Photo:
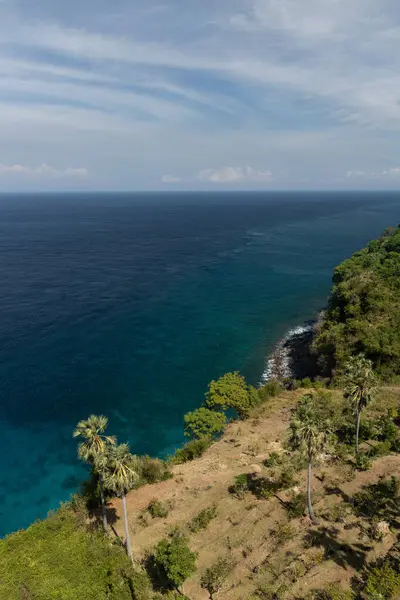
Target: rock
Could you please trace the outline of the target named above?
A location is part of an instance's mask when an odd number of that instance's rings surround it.
[[[388,523],[384,521],[379,521],[375,526],[374,537],[377,539],[382,539],[386,536],[390,534],[390,528]]]
[[[260,474],[262,471],[262,469],[260,465],[256,464],[252,464],[248,466],[251,473],[252,474]]]

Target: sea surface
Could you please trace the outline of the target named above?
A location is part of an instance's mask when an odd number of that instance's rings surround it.
[[[183,442],[183,414],[201,404],[208,382],[230,370],[239,369],[254,385],[261,380],[268,353],[279,338],[291,328],[314,316],[327,303],[333,267],[387,227],[400,221],[400,193],[219,193],[20,195],[0,195],[0,536],[28,525],[74,493],[88,473],[76,458],[76,442],[71,435],[77,421],[95,412],[109,415],[109,432],[130,443],[133,453],[166,456]]]

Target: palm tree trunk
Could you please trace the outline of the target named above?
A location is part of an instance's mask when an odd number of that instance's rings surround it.
[[[307,494],[308,508],[309,516],[312,522],[316,522],[311,500],[311,459],[309,456],[308,464],[308,468],[307,489]]]
[[[103,481],[102,477],[99,473],[99,485],[101,502],[102,516],[103,526],[105,531],[107,531],[108,527],[105,502],[104,496]]]
[[[359,434],[360,426],[361,414],[361,410],[358,410],[357,412],[357,416],[356,435],[356,455],[358,458],[359,454]]]
[[[127,553],[129,557],[132,561],[132,552],[130,538],[128,521],[127,512],[126,501],[126,497],[125,492],[122,492],[122,496],[124,515],[125,536],[126,540],[126,545]]]

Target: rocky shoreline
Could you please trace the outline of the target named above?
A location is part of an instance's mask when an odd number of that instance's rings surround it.
[[[278,341],[269,357],[267,358],[265,371],[262,376],[262,383],[275,379],[282,381],[289,379],[302,379],[306,377],[315,378],[319,373],[316,355],[312,353],[311,346],[315,333],[316,329],[322,318],[322,314],[315,319],[306,322],[302,325],[288,331],[286,335]]]

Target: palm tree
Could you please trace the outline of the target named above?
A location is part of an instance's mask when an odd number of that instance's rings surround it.
[[[373,366],[371,361],[362,355],[350,357],[344,368],[345,397],[348,398],[353,406],[356,417],[356,456],[359,457],[359,435],[361,416],[362,411],[372,399],[376,384],[376,377],[373,370]]]
[[[105,459],[103,464],[104,482],[106,488],[113,491],[122,498],[123,505],[126,546],[128,555],[132,560],[132,554],[127,514],[126,499],[126,493],[138,480],[138,474],[136,457],[130,453],[128,444],[121,444],[116,446],[110,446],[108,450],[108,454]]]
[[[79,458],[91,465],[98,477],[99,483],[102,513],[102,518],[105,532],[108,525],[105,505],[103,479],[102,475],[98,467],[99,462],[107,453],[108,448],[115,445],[116,441],[115,437],[104,435],[108,422],[108,417],[101,415],[92,415],[86,420],[79,421],[73,434],[73,438],[82,437],[84,441],[79,444],[78,449],[78,454]]]
[[[290,426],[290,432],[289,443],[292,449],[298,449],[307,458],[308,464],[307,489],[307,494],[308,510],[310,518],[313,522],[317,522],[314,513],[311,500],[311,486],[312,464],[315,456],[323,450],[328,443],[331,434],[330,429],[329,422],[321,418],[313,394],[306,394],[300,399],[299,404],[293,416]]]

